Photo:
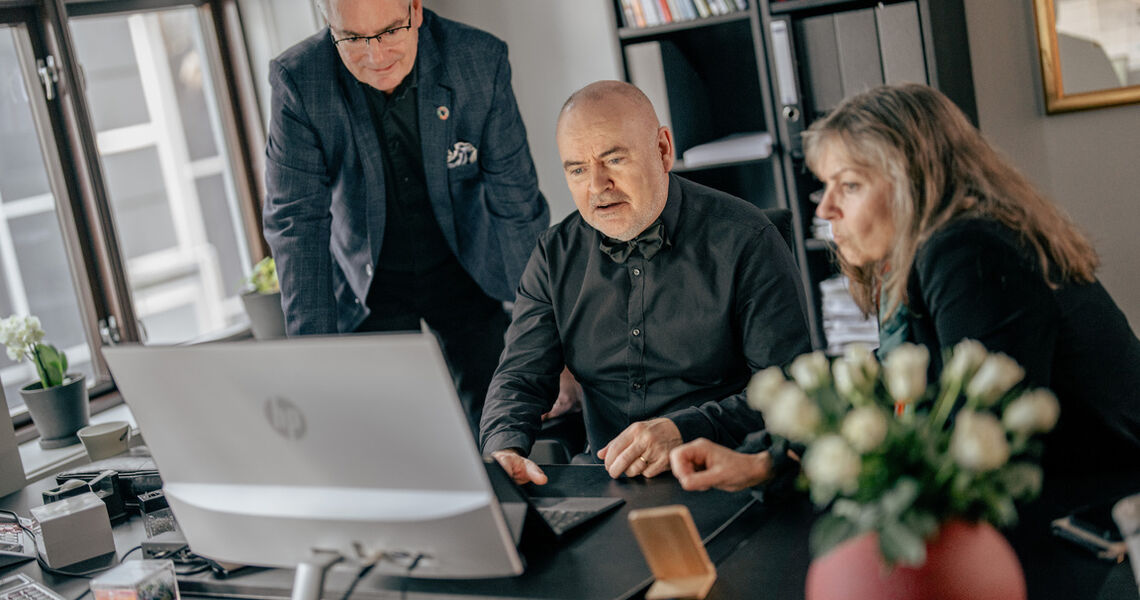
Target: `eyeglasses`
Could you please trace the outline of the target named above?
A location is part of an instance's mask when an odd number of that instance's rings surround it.
[[[390,46],[402,40],[412,28],[412,6],[409,2],[409,12],[407,25],[392,28],[370,36],[349,36],[339,39],[334,39],[334,45],[344,48],[351,52],[362,52],[368,49],[371,41],[376,41],[378,47]]]

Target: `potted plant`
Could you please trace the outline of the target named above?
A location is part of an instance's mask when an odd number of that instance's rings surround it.
[[[1056,396],[1044,389],[1022,391],[1016,388],[1025,373],[1008,355],[988,353],[980,343],[967,339],[947,354],[940,381],[927,386],[929,355],[925,347],[905,344],[891,352],[880,366],[870,351],[857,345],[832,363],[821,352],[800,356],[790,366],[791,382],[778,367],[758,372],[749,386],[749,404],[764,413],[766,424],[773,433],[806,445],[801,480],[817,507],[829,509],[814,525],[811,540],[814,560],[807,576],[807,599],[884,598],[1026,598],[1025,583],[1019,562],[1004,537],[993,528],[1010,525],[1017,519],[1014,501],[1031,499],[1039,492],[1043,475],[1035,460],[1040,448],[1033,436],[1052,430],[1060,413]]]
[[[80,442],[75,432],[89,424],[89,407],[84,375],[80,373],[67,373],[68,363],[65,353],[52,345],[42,342],[45,334],[37,317],[13,315],[0,322],[0,337],[7,348],[8,357],[16,361],[27,359],[33,363],[40,379],[21,388],[20,392],[29,413],[40,435],[39,445],[46,449],[68,446]]]
[[[251,273],[243,282],[244,291],[241,296],[245,310],[249,318],[252,332],[256,339],[269,339],[285,337],[285,322],[281,302],[280,289],[273,257],[266,257],[254,265]]]

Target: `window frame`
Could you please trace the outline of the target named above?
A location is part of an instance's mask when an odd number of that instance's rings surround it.
[[[142,341],[143,336],[132,299],[123,250],[120,245],[91,115],[81,84],[82,76],[68,22],[69,18],[188,7],[196,8],[205,43],[207,61],[221,125],[223,154],[231,173],[245,241],[255,262],[269,253],[261,231],[261,201],[264,194],[264,131],[236,0],[0,0],[0,23],[26,33],[32,56],[19,59],[45,161],[80,307],[81,320],[93,351],[92,362],[96,383],[90,390],[93,413],[121,402],[98,348],[108,344]],[[58,70],[54,99],[47,100],[36,74],[36,62],[53,56]],[[36,435],[25,413],[12,418],[21,441]]]

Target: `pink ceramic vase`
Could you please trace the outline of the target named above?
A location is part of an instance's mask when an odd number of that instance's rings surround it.
[[[935,539],[927,544],[927,561],[919,568],[900,566],[887,570],[879,551],[877,534],[869,533],[847,541],[812,562],[807,576],[806,600],[1025,600],[1027,596],[1024,577],[1019,561],[1005,538],[988,523],[974,524],[954,519],[944,524]]]

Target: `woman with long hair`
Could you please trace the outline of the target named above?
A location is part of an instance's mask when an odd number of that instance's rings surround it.
[[[930,352],[932,378],[940,372],[943,351],[968,338],[979,340],[989,351],[1007,353],[1025,368],[1025,384],[1052,389],[1061,403],[1058,427],[1046,439],[1043,465],[1047,479],[1060,474],[1097,474],[1140,481],[1140,343],[1125,317],[1095,277],[1098,258],[1090,242],[1063,213],[991,146],[947,97],[926,85],[882,86],[847,99],[829,115],[813,124],[803,136],[807,165],[826,187],[816,215],[830,221],[841,268],[859,307],[880,319],[880,356],[904,342],[926,345]],[[771,476],[770,458],[746,456],[706,443],[675,448],[672,467],[687,489],[730,488],[759,483]]]

